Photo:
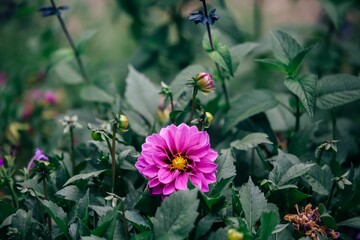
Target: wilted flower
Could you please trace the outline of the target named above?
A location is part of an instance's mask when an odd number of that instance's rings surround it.
[[[48,158],[42,151],[41,149],[37,148],[35,150],[35,154],[31,159],[27,167],[27,171],[30,172],[30,171],[35,165],[34,161],[39,161],[48,162],[49,159]]]
[[[314,240],[319,240],[317,233],[321,234],[323,236],[331,239],[335,239],[339,238],[340,234],[334,230],[326,228],[325,226],[320,225],[321,220],[320,219],[320,215],[317,207],[313,210],[311,204],[307,204],[300,214],[297,204],[295,205],[296,211],[297,209],[297,214],[288,214],[284,216],[284,220],[293,222],[293,224],[296,230],[303,234],[310,237]]]
[[[190,21],[194,21],[195,25],[196,24],[200,23],[205,25],[208,24],[213,25],[219,18],[219,16],[215,13],[216,9],[214,9],[209,12],[208,16],[204,16],[206,15],[201,11],[196,11],[190,14],[189,19]]]
[[[64,127],[64,128],[63,132],[65,133],[69,132],[70,128],[82,128],[82,125],[78,123],[78,117],[75,115],[71,117],[69,116],[64,116],[64,118],[59,120],[60,122]]]
[[[193,83],[196,88],[205,94],[210,93],[215,91],[215,84],[211,74],[203,72],[196,75],[193,79]]]
[[[209,184],[214,183],[216,179],[215,173],[218,165],[214,163],[218,155],[217,152],[210,147],[209,135],[205,131],[200,131],[194,126],[191,127],[183,123],[178,126],[172,125],[162,129],[159,134],[154,134],[147,137],[145,142],[142,146],[142,152],[135,165],[139,172],[146,177],[149,181],[148,185],[152,194],[164,197],[169,195],[178,190],[186,190],[189,177],[192,184],[197,187],[203,192],[209,191]]]

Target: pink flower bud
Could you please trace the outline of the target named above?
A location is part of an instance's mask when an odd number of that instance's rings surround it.
[[[210,93],[215,91],[215,83],[213,79],[212,80],[212,75],[209,73],[203,73],[205,72],[197,74],[194,78],[194,83],[197,88],[202,92],[205,94]]]

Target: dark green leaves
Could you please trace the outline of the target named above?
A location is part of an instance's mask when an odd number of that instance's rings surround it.
[[[256,185],[255,186],[251,179],[250,177],[248,182],[240,188],[239,193],[241,205],[244,212],[248,228],[250,232],[255,223],[258,221],[262,213],[262,212],[266,210],[267,202],[264,195]]]
[[[162,204],[157,210],[155,216],[151,220],[153,224],[153,228],[154,234],[155,239],[172,239],[176,240],[177,239],[181,240],[188,237],[188,235],[193,228],[194,227],[194,223],[198,215],[197,208],[199,204],[199,200],[197,200],[197,189],[187,191],[181,191],[173,193],[172,195],[166,198]]]
[[[294,38],[285,32],[281,31],[273,31],[272,34],[272,49],[276,59],[285,64],[288,65],[290,64],[291,60],[295,58],[297,54],[301,52],[303,48]]]
[[[92,177],[96,177],[100,175],[101,174],[107,170],[105,169],[106,170],[101,170],[88,173],[80,174],[74,176],[69,179],[68,180],[64,185],[64,186],[69,185],[69,184],[81,179],[86,180],[84,179],[88,179]]]
[[[225,120],[224,128],[222,130],[226,133],[234,127],[241,121],[258,113],[266,111],[274,107],[278,104],[278,101],[276,100],[271,92],[263,90],[253,90],[243,94],[239,95],[231,100],[232,110],[227,113]]]
[[[330,75],[324,77],[319,80],[317,90],[318,94],[317,101],[317,107],[324,109],[329,109],[349,103],[356,100],[360,99],[360,78],[358,77],[346,74],[336,74]]]
[[[272,144],[272,142],[268,139],[268,135],[264,133],[250,133],[243,138],[239,140],[237,140],[231,143],[230,146],[240,150],[244,150],[245,151],[255,147],[258,145],[263,143]]]
[[[263,240],[267,240],[280,222],[279,215],[275,212],[272,211],[268,212],[263,212],[261,216],[260,223],[261,221],[260,234],[260,239]]]
[[[51,201],[44,200],[40,200],[43,205],[45,208],[45,209],[49,214],[61,231],[68,240],[69,238],[67,230],[67,215],[62,208],[57,205]]]

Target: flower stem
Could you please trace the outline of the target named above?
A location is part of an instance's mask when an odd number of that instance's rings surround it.
[[[66,26],[64,21],[61,16],[61,14],[56,14],[57,17],[59,21],[63,31],[64,32],[71,47],[75,56],[75,57],[81,73],[83,77],[86,82],[89,82],[88,76],[86,72],[82,61],[80,57],[80,54],[76,47],[74,42]],[[51,4],[54,9],[57,9],[57,7],[54,1],[55,0],[50,0]]]
[[[111,144],[108,138],[106,138],[107,145],[111,155],[112,163],[112,186],[111,190],[113,194],[114,193],[115,185],[116,167],[115,151],[115,147],[116,131],[116,123],[114,123],[114,125],[112,127],[112,142]]]
[[[215,61],[215,65],[221,80],[222,87],[225,98],[226,105],[226,109],[227,111],[230,107],[230,103],[228,94],[227,89],[225,84],[225,80],[221,72],[220,66]],[[210,44],[212,51],[215,51],[215,49],[212,37],[210,26],[210,25],[207,21],[206,26]],[[208,12],[206,2],[206,0],[200,0],[203,4],[204,13],[206,18],[208,18]]]
[[[323,152],[324,151],[322,147],[320,150],[320,152],[316,160],[318,165],[320,165],[321,160]]]
[[[174,109],[174,105],[172,93],[170,93],[169,95],[170,99],[171,109],[172,112]]]
[[[300,100],[298,96],[295,96],[296,103],[296,107],[295,118],[296,118],[295,131],[298,132],[300,128],[300,118],[301,114],[300,109]]]
[[[48,201],[49,200],[48,195],[46,180],[44,178],[43,183],[43,187],[45,199]],[[49,215],[46,216],[47,218],[49,231],[51,235],[52,229],[51,219]]]
[[[197,90],[197,88],[195,85],[194,88],[192,98],[192,105],[191,109],[190,122],[192,121],[194,116],[195,110]]]
[[[333,196],[336,185],[336,184],[335,180],[332,185],[332,186],[328,200],[326,206],[326,207],[328,210]]]
[[[121,205],[122,203],[121,209],[123,217],[124,230],[125,234],[125,239],[128,240],[129,238],[128,225],[127,220],[125,216],[125,212],[124,201],[122,201]]]
[[[16,193],[15,192],[11,183],[7,180],[6,179],[6,184],[10,191],[10,193],[11,195],[14,208],[18,208],[19,207]]]
[[[73,128],[74,127],[70,126],[70,137],[71,143],[70,141],[71,146],[70,155],[72,167],[72,174],[75,175],[75,166],[76,168],[75,161],[75,150],[74,137]]]

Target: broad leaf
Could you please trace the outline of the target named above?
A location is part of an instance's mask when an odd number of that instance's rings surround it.
[[[358,77],[346,74],[335,74],[333,75],[329,75],[324,77],[319,80],[317,88],[317,107],[324,109],[330,109],[334,107],[340,106],[354,101],[360,99],[360,78]]]
[[[189,191],[179,191],[174,193],[165,199],[161,206],[157,210],[155,216],[151,220],[153,224],[154,235],[155,239],[172,239],[176,240],[177,239],[181,240],[187,238],[190,232],[194,227],[195,221],[198,215],[197,208],[199,204],[199,200],[197,200],[197,191],[198,190],[194,189]]]
[[[243,211],[244,211],[245,217],[249,231],[251,232],[252,228],[254,225],[259,219],[262,213],[266,210],[267,200],[266,200],[264,195],[256,185],[255,186],[250,177],[248,182],[240,188],[239,193],[240,200]]]
[[[67,222],[67,215],[62,208],[57,205],[51,201],[44,200],[40,200],[43,205],[45,208],[45,209],[49,214],[61,231],[68,239]]]
[[[105,169],[103,170],[101,170],[88,173],[80,174],[74,176],[69,179],[64,185],[64,186],[69,185],[69,184],[79,180],[81,179],[83,180],[88,179],[92,177],[96,177],[100,175],[101,174],[107,170]]]
[[[293,79],[289,78],[285,79],[284,83],[287,88],[297,96],[298,96],[309,115],[311,117],[313,117],[316,98],[316,96],[317,76],[313,74],[308,74],[295,79]]]
[[[204,235],[210,230],[213,223],[215,222],[216,218],[213,214],[210,213],[201,219],[200,220],[197,226],[195,235],[195,239],[198,239]]]
[[[260,219],[261,224],[260,227],[260,239],[263,240],[268,240],[269,237],[275,229],[276,227],[280,222],[279,216],[278,213],[272,211],[270,212],[263,212]]]
[[[273,143],[268,139],[268,135],[264,133],[250,133],[240,140],[233,141],[230,145],[232,147],[241,150],[248,150],[254,148],[260,144],[264,143],[271,144]]]
[[[139,230],[141,231],[150,230],[150,227],[146,220],[141,216],[139,212],[135,211],[125,211],[125,216],[128,221],[135,227]]]
[[[302,50],[291,60],[289,65],[288,68],[288,72],[287,74],[292,76],[296,76],[299,69],[303,60],[306,55],[315,45],[312,45]]]
[[[284,74],[287,74],[288,72],[288,66],[285,64],[275,59],[256,59],[256,61],[264,64]]]
[[[55,70],[55,71],[58,76],[64,83],[69,84],[78,84],[83,82],[83,80],[82,76],[67,63],[63,63],[56,65]]]
[[[299,52],[303,50],[303,48],[292,36],[285,32],[281,31],[273,31],[272,34],[272,49],[276,59],[283,63],[287,65],[294,59]]]
[[[311,186],[313,191],[321,195],[328,196],[332,184],[332,180],[330,180],[334,177],[332,176],[331,169],[326,165],[322,166],[324,167],[318,167],[320,166],[316,165],[314,167],[310,169],[306,175],[304,177],[309,185]]]
[[[285,153],[280,150],[279,151],[278,155],[274,156],[268,160],[274,165],[274,169],[270,172],[269,176],[269,180],[270,180],[276,184],[278,184],[283,175],[289,170],[292,166],[300,163],[300,160],[294,155]]]
[[[81,197],[83,194],[80,189],[76,186],[75,185],[71,185],[63,188],[54,194],[56,195],[64,197],[64,199],[74,201],[78,201]]]
[[[223,129],[223,133],[226,134],[240,122],[254,115],[268,110],[276,106],[278,102],[275,98],[271,92],[263,90],[253,90],[238,96],[232,99],[230,105],[232,106],[232,110],[228,112],[225,118],[225,123]]]
[[[94,85],[86,85],[82,87],[80,91],[80,96],[83,100],[91,102],[108,103],[113,103],[114,101],[114,97],[110,95],[104,90]]]
[[[222,192],[229,188],[229,187],[232,182],[234,178],[234,175],[233,177],[227,178],[225,179],[223,178],[219,180],[218,179],[215,185],[211,190],[210,194],[208,195],[213,196],[217,196],[221,194],[222,194]]]
[[[121,204],[119,204],[114,208],[109,210],[99,221],[96,228],[92,230],[91,234],[98,236],[113,235],[113,234],[115,230],[115,224],[117,220],[119,214],[119,210],[121,206]]]
[[[88,213],[89,201],[89,189],[88,189],[84,197],[79,200],[77,205],[76,206],[76,217],[80,219],[81,220],[83,224],[87,226],[88,219],[89,215]]]
[[[289,168],[286,173],[282,176],[278,184],[279,186],[283,185],[296,178],[302,176],[307,173],[310,169],[310,168],[314,166],[316,164],[309,164],[299,163],[301,164],[297,164]]]
[[[223,149],[222,151],[221,149],[220,155],[215,162],[218,166],[216,175],[217,177],[217,182],[218,182],[222,179],[227,179],[232,177],[236,175],[236,170],[234,164],[235,159],[233,156],[231,149]]]
[[[360,229],[360,217],[358,216],[356,217],[354,217],[341,222],[337,223],[337,226],[345,226],[354,228],[359,229]]]
[[[218,229],[214,232],[211,233],[207,239],[208,240],[212,240],[227,239],[227,230],[223,228],[220,228]]]
[[[125,97],[128,102],[137,113],[141,115],[151,124],[153,124],[155,114],[157,110],[160,99],[159,93],[159,88],[157,87],[144,75],[135,70],[130,64],[129,66],[129,72],[126,80],[127,88],[126,86]]]
[[[231,56],[231,60],[232,58],[234,73],[238,67],[241,63],[241,62],[245,57],[247,55],[253,51],[258,45],[257,43],[251,42],[248,42],[240,44],[234,46],[229,49]]]

